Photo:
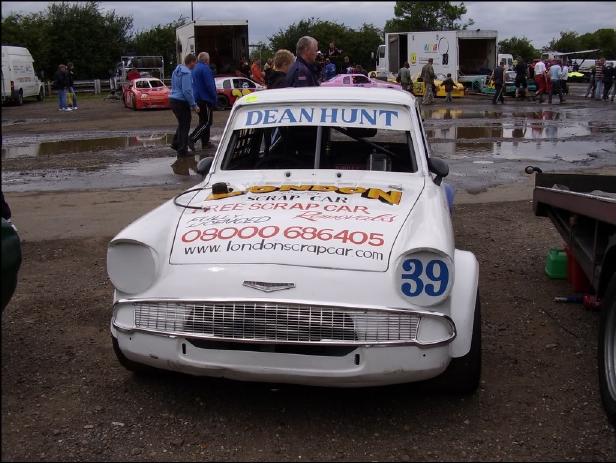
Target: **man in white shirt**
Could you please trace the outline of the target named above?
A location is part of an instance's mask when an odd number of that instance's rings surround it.
[[[563,94],[569,95],[568,94],[568,88],[567,84],[569,69],[566,59],[563,62],[561,77],[561,82],[562,90]]]
[[[546,92],[547,87],[546,76],[546,67],[544,62],[540,59],[535,65],[534,67],[535,83],[536,81],[537,90],[535,94],[535,97],[539,96],[539,103],[543,103],[543,96]]]

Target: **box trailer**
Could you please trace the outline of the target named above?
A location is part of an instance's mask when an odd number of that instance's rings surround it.
[[[460,30],[452,31],[401,32],[385,34],[385,45],[379,48],[377,71],[397,73],[405,62],[409,62],[412,76],[414,80],[420,75],[422,67],[432,58],[434,70],[438,79],[442,80],[450,72],[453,81],[471,84],[478,80],[485,80],[486,75],[490,74],[496,65],[497,53],[497,31],[489,30],[479,30],[473,31]]]
[[[176,47],[178,63],[182,63],[186,55],[191,53],[196,55],[201,52],[208,52],[210,56],[210,64],[215,70],[218,75],[232,73],[239,67],[241,58],[249,58],[248,25],[248,20],[236,20],[234,21],[193,21],[176,29]]]

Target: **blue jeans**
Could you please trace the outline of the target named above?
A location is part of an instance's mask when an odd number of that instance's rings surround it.
[[[603,80],[601,79],[596,79],[596,86],[595,93],[594,97],[598,99],[602,99],[603,95],[603,86],[604,88]]]
[[[66,95],[66,89],[58,89],[58,95],[59,109],[63,109],[67,108]]]

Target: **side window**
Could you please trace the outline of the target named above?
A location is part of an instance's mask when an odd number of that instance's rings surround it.
[[[227,80],[224,80],[222,85],[223,89],[230,89],[232,88],[231,84],[231,80],[229,79],[225,79]]]
[[[244,79],[242,79],[241,82],[241,88],[245,89],[248,88],[254,89],[256,86],[252,81]]]
[[[164,87],[164,85],[162,81],[158,80],[152,80],[150,81],[149,81],[151,86],[154,88],[157,88]]]
[[[351,81],[349,76],[343,78],[343,84],[346,85],[350,85]]]
[[[363,76],[353,76],[353,84],[363,84],[370,83],[369,79],[367,77]]]

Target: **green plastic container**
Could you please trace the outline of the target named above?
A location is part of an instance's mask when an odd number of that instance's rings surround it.
[[[567,255],[565,251],[557,248],[553,248],[549,250],[546,260],[545,273],[552,279],[567,279]]]

